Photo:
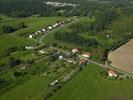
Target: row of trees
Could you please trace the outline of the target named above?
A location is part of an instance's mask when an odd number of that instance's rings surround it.
[[[91,21],[81,23],[81,22],[71,25],[69,28],[71,28],[74,33],[82,33],[90,31],[93,33],[98,33],[98,32],[103,30],[107,28],[109,24],[110,25],[115,19],[117,19],[119,15],[115,10],[108,10],[104,12],[99,14],[99,15],[96,16],[95,22],[89,22]]]
[[[86,47],[92,47],[96,48],[100,45],[98,41],[95,39],[94,38],[86,39],[84,37],[80,36],[77,34],[69,32],[65,32],[64,34],[64,32],[62,33],[56,32],[54,38],[55,36],[55,40],[56,39],[67,42],[72,43]]]
[[[1,28],[1,33],[11,33],[17,30],[25,28],[27,26],[22,22],[20,23],[14,27],[9,25],[3,25]]]
[[[5,1],[1,0],[0,3],[0,13],[10,16],[15,17],[25,17],[33,15],[38,14],[45,16],[49,16],[54,15],[55,12],[53,7],[47,5],[43,3],[43,0],[3,0]]]

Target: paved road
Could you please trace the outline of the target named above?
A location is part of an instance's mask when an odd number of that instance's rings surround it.
[[[110,67],[107,66],[103,64],[90,60],[88,60],[88,61],[101,67],[107,69],[111,69],[117,72],[124,74],[126,76],[133,77],[133,76],[129,74],[118,69],[117,69]]]

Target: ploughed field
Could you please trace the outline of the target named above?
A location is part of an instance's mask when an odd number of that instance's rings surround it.
[[[120,47],[114,51],[110,53],[109,54],[108,58],[111,62],[111,66],[119,69],[129,73],[133,74],[133,39],[131,40],[127,43],[124,45]]]

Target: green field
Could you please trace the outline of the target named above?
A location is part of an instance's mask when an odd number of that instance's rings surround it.
[[[133,98],[133,94],[132,96],[133,89],[132,84],[133,80],[131,79],[116,80],[108,78],[103,77],[101,73],[103,72],[103,69],[96,65],[92,64],[88,64],[85,68],[69,81],[66,85],[56,92],[54,92],[52,97],[50,97],[50,100],[87,100],[85,99],[94,100],[132,100]],[[48,80],[44,77],[39,76],[35,76],[28,79],[28,80],[21,84],[17,86],[2,94],[0,97],[1,100],[28,100],[43,100],[44,96],[52,90],[49,88],[48,87],[49,80]]]
[[[3,93],[0,97],[1,100],[27,100],[27,99],[29,100],[34,98],[34,96],[39,95],[41,94],[46,95],[47,92],[49,91],[48,86],[48,81],[45,77],[35,76],[30,78],[27,80],[27,81],[13,88],[7,92]]]
[[[18,24],[22,22],[26,24],[27,26],[26,28],[18,30],[12,33],[5,34],[1,33],[0,40],[0,56],[3,56],[5,54],[5,50],[6,50],[13,47],[18,48],[18,49],[25,48],[25,46],[32,45],[36,45],[37,42],[33,39],[28,39],[28,33],[32,33],[39,30],[40,29],[44,27],[47,27],[49,25],[56,23],[56,22],[61,20],[65,18],[59,17],[35,17],[19,18],[14,18],[14,19],[4,16],[2,17],[4,21],[0,23],[0,30],[3,25],[7,25],[14,26],[14,27]],[[2,60],[1,58],[0,63],[4,63],[3,58]],[[21,53],[20,51],[19,55]]]
[[[133,94],[132,96],[133,89],[132,85],[133,81],[132,79],[126,79],[119,81],[121,80],[114,80],[106,79],[101,76],[101,73],[103,69],[99,68],[100,67],[92,64],[88,64],[85,69],[79,73],[61,89],[54,94],[51,98],[50,100],[132,100],[133,98]]]

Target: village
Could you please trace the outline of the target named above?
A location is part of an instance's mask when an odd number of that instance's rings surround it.
[[[48,2],[43,2],[46,4],[51,6],[60,7],[68,6],[77,7],[75,6],[80,5],[78,4],[66,3],[56,2],[46,1]]]
[[[46,57],[52,57],[50,58],[51,62],[49,63],[53,63],[53,65],[48,67],[41,75],[49,79],[53,78],[49,86],[55,88],[65,85],[63,84],[72,78],[72,77],[83,69],[84,69],[87,64],[93,63],[104,68],[102,69],[105,69],[105,77],[113,78],[117,79],[116,78],[120,77],[120,78],[124,76],[125,77],[121,72],[118,72],[105,65],[103,65],[91,60],[91,57],[94,55],[90,52],[83,52],[79,49],[77,48],[73,48],[71,51],[66,49],[59,48],[55,46],[46,47],[42,46],[45,44],[41,44],[41,45],[34,47],[36,46],[27,46],[24,48],[28,50],[32,50],[36,51],[31,55],[35,55],[38,56],[39,60]],[[45,27],[33,33],[28,33],[28,38],[31,39],[35,39],[35,40],[39,38],[42,39],[42,37],[44,38],[52,31],[64,26],[69,23],[71,23],[76,20],[74,19],[76,18],[71,18],[71,19],[60,21],[52,25],[50,25],[47,27]],[[19,72],[24,70],[31,67],[28,67],[33,65],[25,64],[20,66]],[[58,65],[54,64],[55,61],[59,62],[58,63]],[[47,59],[47,63],[49,60],[50,59]],[[65,67],[66,66],[68,67]],[[55,77],[56,76],[58,77]]]

